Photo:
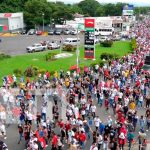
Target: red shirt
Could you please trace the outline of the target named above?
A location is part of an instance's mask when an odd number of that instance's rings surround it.
[[[57,146],[58,142],[58,138],[55,134],[52,139],[52,145]]]
[[[80,133],[79,136],[80,141],[85,142],[86,138],[86,137],[85,133]]]
[[[59,127],[62,128],[64,127],[64,123],[62,121],[58,123]]]
[[[65,126],[65,127],[67,131],[72,128],[71,127],[71,126],[68,122]]]

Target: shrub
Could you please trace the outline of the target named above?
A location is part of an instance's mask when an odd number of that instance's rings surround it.
[[[136,39],[131,39],[131,45],[133,51],[137,46],[137,44]]]
[[[112,54],[108,53],[103,53],[100,55],[100,59],[103,60],[103,59],[107,60],[111,60],[119,58],[119,56],[115,53]]]
[[[106,40],[106,41],[99,43],[104,47],[111,47],[113,45],[113,41],[111,40]]]
[[[23,74],[21,69],[15,69],[14,68],[13,73],[18,77],[22,76],[22,74]]]
[[[72,45],[66,45],[64,46],[63,46],[62,50],[65,51],[71,52],[75,52],[76,51],[76,47]]]
[[[47,71],[44,69],[38,69],[38,74],[42,74],[42,75]]]
[[[94,68],[96,67],[94,66],[98,64],[94,62],[89,65],[92,66]]]
[[[48,55],[47,53],[45,57],[46,61],[51,61],[55,59],[54,56],[57,54],[53,53],[48,53]]]
[[[100,61],[99,64],[100,67],[103,67],[104,66],[104,62],[102,61]]]
[[[33,66],[34,74],[35,76],[38,75],[38,69],[40,69],[36,66]]]
[[[50,73],[52,77],[54,75],[55,71],[52,71]]]
[[[31,66],[27,68],[26,69],[24,73],[26,77],[33,77],[37,74],[36,73],[33,67]]]
[[[11,56],[3,53],[0,53],[0,60],[11,58]]]

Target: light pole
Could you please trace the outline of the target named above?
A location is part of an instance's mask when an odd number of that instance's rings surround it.
[[[43,33],[44,31],[44,16],[45,14],[44,13],[42,14],[43,18]]]
[[[79,68],[79,37],[78,32],[79,30],[77,25],[77,42],[76,53],[76,57],[77,69]]]

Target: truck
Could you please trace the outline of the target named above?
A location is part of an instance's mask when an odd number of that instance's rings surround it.
[[[47,49],[47,45],[37,44],[33,44],[33,45],[26,48],[27,52],[30,53],[41,51],[43,51]]]

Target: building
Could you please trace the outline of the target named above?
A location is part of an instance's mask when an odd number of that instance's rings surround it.
[[[21,12],[17,12],[19,13],[0,13],[0,25],[4,27],[5,30],[0,31],[0,32],[7,31],[13,32],[14,31],[19,31],[19,30],[24,28],[23,13]]]
[[[84,20],[90,18],[95,19],[95,28],[113,28],[117,30],[118,32],[118,30],[121,31],[123,22],[123,20],[121,16],[110,16],[106,17],[89,17],[75,18],[74,20],[66,21],[66,25],[72,26],[72,28],[77,28],[78,26],[78,24],[84,24]]]

